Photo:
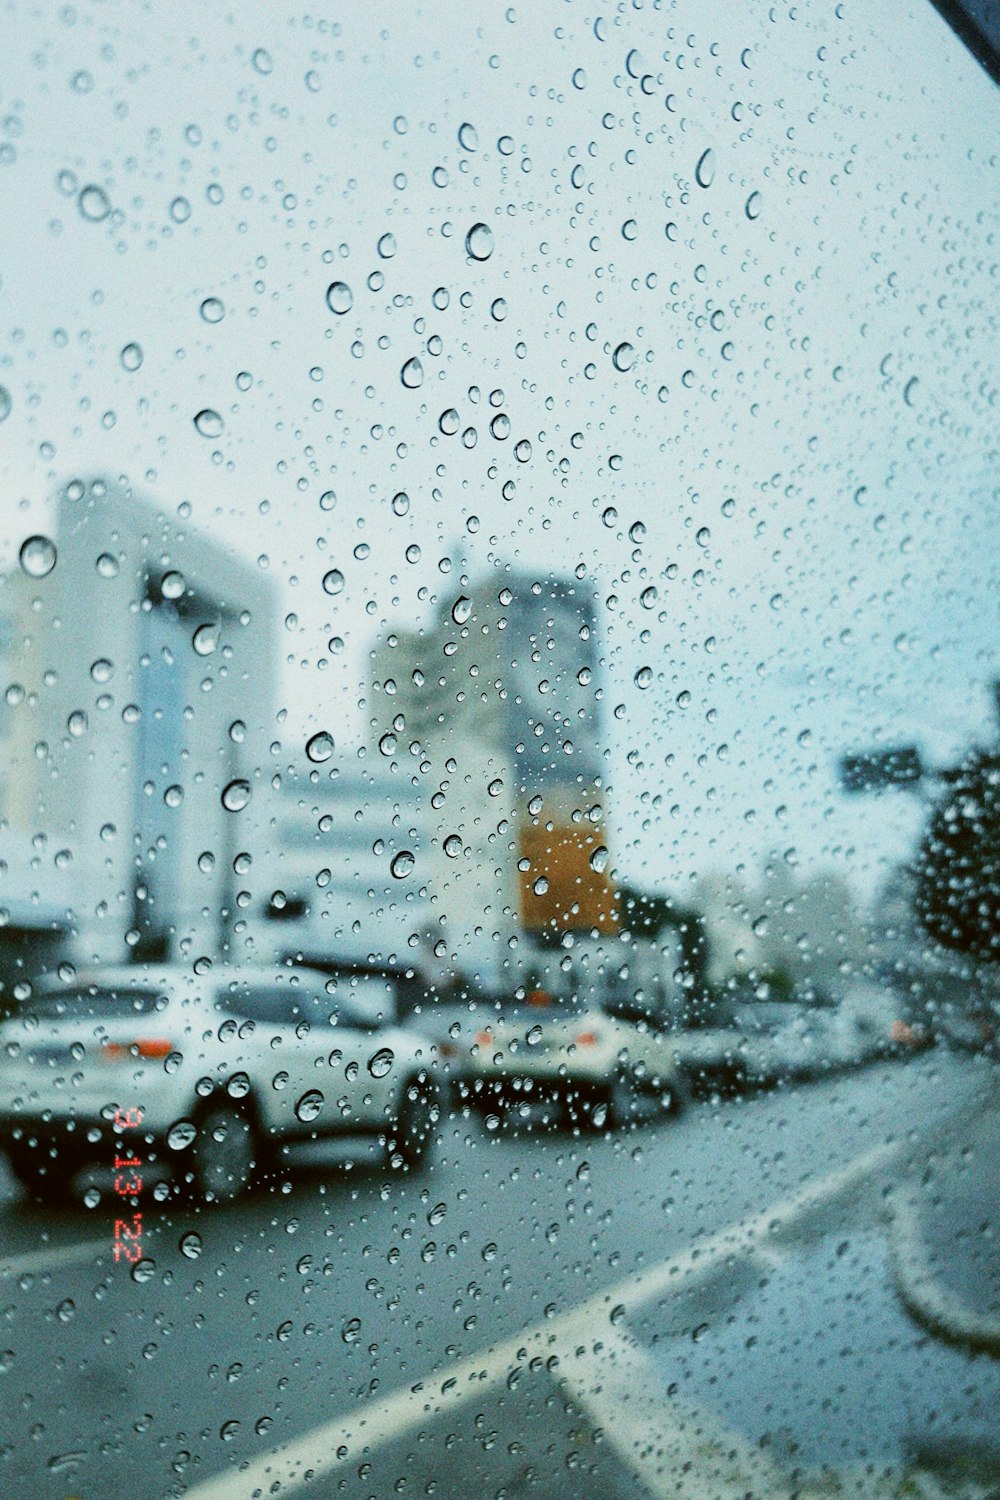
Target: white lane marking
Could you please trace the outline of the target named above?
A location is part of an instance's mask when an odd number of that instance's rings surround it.
[[[8,1278],[25,1274],[41,1272],[94,1259],[99,1259],[108,1254],[110,1249],[110,1238],[100,1238],[18,1255],[0,1258],[0,1278]]]
[[[621,1329],[611,1329],[589,1347],[577,1350],[573,1358],[562,1360],[556,1375],[573,1401],[591,1419],[603,1440],[608,1443],[652,1500],[676,1500],[679,1474],[684,1475],[684,1492],[720,1500],[744,1500],[748,1493],[773,1497],[786,1494],[789,1485],[764,1452],[735,1430],[728,1428],[710,1412],[668,1396],[662,1375],[645,1349]]]
[[[810,1212],[856,1187],[899,1154],[901,1146],[883,1144],[751,1218],[728,1227],[674,1259],[622,1279],[542,1325],[534,1325],[463,1360],[421,1383],[351,1409],[240,1467],[223,1472],[188,1490],[186,1500],[249,1500],[284,1491],[303,1480],[307,1470],[312,1483],[345,1466],[360,1462],[366,1453],[410,1433],[445,1411],[453,1410],[500,1381],[535,1355],[559,1355],[560,1364],[573,1357],[588,1340],[610,1334],[609,1308],[637,1308],[658,1296],[689,1288],[712,1275],[720,1265],[754,1253],[764,1237],[786,1232]]]

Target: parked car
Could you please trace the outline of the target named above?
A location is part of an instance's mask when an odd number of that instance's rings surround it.
[[[433,1043],[461,1097],[499,1114],[534,1101],[555,1101],[566,1121],[597,1130],[626,1123],[643,1097],[678,1113],[686,1099],[685,1081],[670,1044],[671,1033],[661,1030],[636,1009],[629,997],[606,992],[602,997],[572,993],[560,995],[540,986],[499,1000],[480,997],[465,1004],[431,1008],[419,1024]]]
[[[148,972],[134,967],[79,974],[68,984],[46,984],[0,1030],[0,1143],[17,1178],[33,1193],[58,1196],[87,1161],[110,1162],[122,1119],[141,1122],[144,1160],[172,1164],[205,1199],[230,1199],[245,1190],[283,1141],[336,1135],[382,1137],[392,1165],[416,1167],[432,1142],[438,1106],[426,1048],[414,1033],[384,1021],[394,1002],[383,977],[328,974],[304,968],[274,970],[219,968],[200,978],[181,966]]]

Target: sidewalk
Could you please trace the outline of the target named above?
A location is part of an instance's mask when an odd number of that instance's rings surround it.
[[[989,1095],[946,1139],[940,1138],[908,1161],[903,1180],[892,1192],[892,1232],[893,1266],[897,1289],[910,1313],[933,1334],[952,1343],[1000,1357],[1000,1071],[993,1078]]]

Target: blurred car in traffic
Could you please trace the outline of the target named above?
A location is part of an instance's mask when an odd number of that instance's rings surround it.
[[[330,975],[304,968],[274,970],[219,968],[201,977],[180,966],[148,972],[136,967],[77,974],[70,983],[43,986],[0,1029],[0,1143],[18,1180],[33,1194],[54,1198],[67,1190],[80,1168],[91,1161],[110,1165],[121,1122],[140,1124],[146,1160],[159,1167],[173,1165],[203,1199],[228,1199],[244,1191],[284,1141],[332,1136],[382,1137],[391,1165],[416,1166],[432,1141],[439,1104],[420,1038],[385,1020],[395,1013],[387,982],[378,976]]]
[[[556,1103],[564,1122],[596,1130],[626,1123],[641,1102],[655,1102],[663,1109],[679,1113],[686,1100],[686,1084],[671,1043],[673,1033],[657,1026],[633,994],[612,986],[599,995],[575,990],[561,995],[539,985],[500,999],[479,996],[462,1003],[431,1007],[415,1024],[432,1040],[458,1098],[498,1114],[516,1113],[535,1102]]]
[[[905,1018],[901,1004],[889,989],[859,984],[838,1002],[819,996],[781,1000],[744,999],[730,1006],[723,1024],[680,1033],[675,1040],[675,1054],[696,1092],[732,1092],[810,1078],[894,1055],[905,1055],[930,1045],[932,1038],[927,1028]]]

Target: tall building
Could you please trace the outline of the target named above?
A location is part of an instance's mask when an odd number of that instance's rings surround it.
[[[15,899],[22,933],[30,938],[33,906],[43,918],[34,931],[82,962],[219,953],[231,937],[237,888],[253,876],[253,832],[249,807],[262,782],[276,709],[276,612],[271,587],[256,568],[124,485],[99,478],[71,482],[59,494],[48,534],[17,539],[19,562],[0,582],[4,693],[0,733],[0,856]]]
[[[532,952],[571,932],[607,934],[617,930],[616,898],[607,870],[604,797],[605,776],[600,655],[593,589],[573,580],[505,571],[444,602],[427,631],[387,633],[373,649],[371,746],[389,759],[417,765],[430,787],[429,845],[420,876],[430,881],[445,920],[454,965],[496,983],[530,963]]]

